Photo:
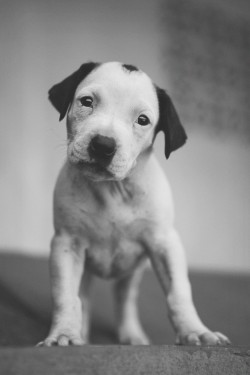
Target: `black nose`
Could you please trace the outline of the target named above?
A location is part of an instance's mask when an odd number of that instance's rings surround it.
[[[105,159],[105,161],[111,161],[111,160],[115,153],[116,149],[116,144],[114,138],[100,135],[96,135],[90,142],[89,151],[90,156],[96,159]]]

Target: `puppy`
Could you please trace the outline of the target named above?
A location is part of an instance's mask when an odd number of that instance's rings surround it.
[[[88,344],[89,318],[89,287],[93,275],[115,279],[115,299],[117,307],[118,336],[121,343],[132,344],[148,344],[149,341],[139,321],[137,306],[138,287],[145,266],[149,259],[158,278],[166,299],[170,319],[176,334],[176,342],[180,344],[203,345],[229,344],[228,338],[219,332],[211,332],[201,321],[193,304],[185,257],[181,241],[173,223],[174,212],[171,191],[165,175],[155,157],[153,151],[153,142],[158,132],[163,130],[165,137],[165,152],[166,158],[185,143],[186,135],[169,95],[163,90],[156,86],[144,72],[131,65],[114,62],[100,64],[89,62],[81,66],[78,70],[61,82],[52,87],[49,93],[50,101],[59,112],[61,121],[67,114],[67,160],[62,168],[56,184],[54,196],[54,222],[55,232],[51,245],[50,268],[53,305],[53,312],[51,328],[47,338],[41,344],[47,346],[56,345],[63,346]]]

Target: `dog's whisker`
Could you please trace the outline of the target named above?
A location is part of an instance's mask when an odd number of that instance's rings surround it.
[[[66,150],[67,148],[67,143],[66,142],[63,142],[59,143],[55,146],[57,150],[58,149],[60,148],[61,149],[62,148]]]

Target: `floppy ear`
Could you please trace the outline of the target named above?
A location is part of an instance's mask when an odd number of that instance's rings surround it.
[[[159,104],[159,120],[157,125],[156,132],[163,131],[165,136],[165,154],[166,158],[169,158],[171,152],[176,150],[180,147],[186,142],[187,136],[171,99],[167,93],[162,89],[156,86],[156,90],[158,98]]]
[[[73,99],[75,91],[79,83],[95,68],[100,65],[99,63],[89,62],[88,63],[82,64],[79,69],[66,78],[61,82],[53,86],[49,91],[49,99],[53,105],[57,110],[60,114],[59,121],[60,121],[64,118],[71,103]]]

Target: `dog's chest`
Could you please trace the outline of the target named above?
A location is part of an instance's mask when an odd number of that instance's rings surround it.
[[[145,250],[142,244],[143,233],[148,229],[148,217],[145,192],[141,189],[137,189],[134,185],[121,183],[110,183],[99,189],[91,189],[91,193],[92,197],[88,203],[85,201],[79,211],[79,221],[83,231],[83,235],[87,237],[89,245],[86,255],[86,265],[94,272],[100,276],[107,277],[118,276],[133,269],[134,266],[144,258],[145,254]]]

